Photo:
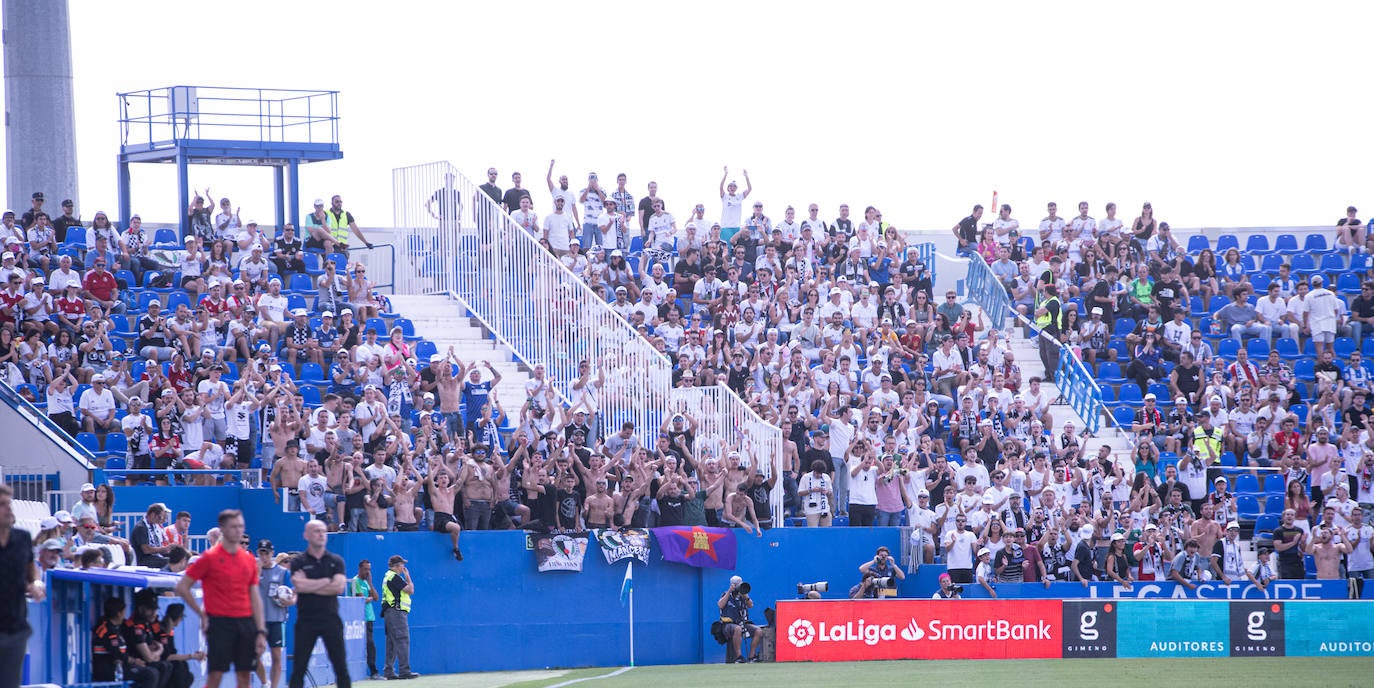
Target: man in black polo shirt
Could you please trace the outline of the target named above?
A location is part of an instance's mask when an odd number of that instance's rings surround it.
[[[343,621],[340,616],[337,597],[345,592],[346,584],[345,566],[341,557],[325,549],[328,532],[327,527],[322,521],[312,520],[305,524],[304,539],[308,542],[306,551],[295,557],[291,563],[292,583],[296,590],[298,614],[296,623],[292,671],[289,682],[290,688],[302,688],[309,658],[318,638],[322,638],[339,688],[352,688],[346,662]]]
[[[44,599],[44,584],[34,561],[32,538],[27,530],[13,527],[16,519],[12,507],[12,490],[7,486],[0,483],[0,600],[4,600],[0,607],[0,686],[20,686],[24,658],[31,629],[27,621],[27,594],[37,602]]]
[[[968,256],[974,254],[979,238],[978,223],[983,213],[983,206],[975,205],[970,215],[960,221],[952,230],[957,240],[956,254],[960,256]]]

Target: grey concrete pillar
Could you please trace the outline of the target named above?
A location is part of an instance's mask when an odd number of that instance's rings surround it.
[[[21,214],[31,207],[30,199],[32,192],[43,191],[46,197],[45,211],[54,217],[61,214],[60,201],[69,197],[76,201],[75,211],[85,219],[87,215],[78,195],[75,139],[73,81],[68,0],[2,0],[5,83],[5,121],[7,164],[7,188],[5,197],[9,207]]]

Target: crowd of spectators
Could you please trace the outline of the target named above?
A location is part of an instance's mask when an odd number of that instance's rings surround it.
[[[154,252],[135,217],[121,233],[100,213],[89,228],[64,218],[65,231],[86,230],[80,250],[54,233],[46,250],[40,199],[30,227],[11,234],[40,238],[2,256],[0,354],[14,380],[70,432],[124,437],[127,468],[259,468],[286,508],[306,511],[341,531],[434,530],[449,534],[456,559],[461,529],[726,524],[758,533],[773,520],[768,491],[781,480],[787,512],[815,526],[913,525],[920,558],[941,558],[967,583],[984,547],[993,566],[1070,578],[1167,576],[1191,539],[1209,553],[1240,514],[1229,484],[1211,490],[1207,476],[1232,453],[1250,465],[1283,471],[1298,528],[1316,526],[1356,553],[1370,542],[1345,536],[1357,503],[1370,500],[1365,367],[1332,360],[1342,326],[1357,340],[1374,317],[1368,285],[1346,310],[1320,277],[1283,270],[1265,287],[1290,315],[1266,330],[1265,307],[1248,301],[1257,277],[1185,252],[1148,205],[1128,227],[1108,204],[1106,219],[1058,217],[1053,203],[1035,234],[1023,238],[1009,206],[981,227],[981,206],[954,227],[960,253],[983,255],[1040,337],[1055,337],[1095,369],[1114,363],[1144,391],[1168,385],[1172,409],[1145,393],[1130,429],[1140,440],[1132,457],[1117,456],[1049,413],[1056,347],[1042,347],[1045,375],[1022,374],[1000,323],[981,321],[951,291],[937,295],[929,267],[873,205],[853,219],[847,204],[828,222],[811,203],[802,218],[789,206],[777,221],[724,171],[717,220],[698,202],[680,226],[653,182],[642,199],[629,192],[626,174],[604,189],[594,173],[578,192],[550,164],[548,214],[514,174],[515,188],[501,190],[492,169],[483,190],[674,363],[675,386],[726,385],[785,434],[782,456],[759,456],[745,443],[711,456],[694,442],[699,419],[679,412],[658,428],[602,427],[595,402],[606,373],[584,361],[567,408],[537,365],[520,409],[503,409],[491,391],[502,380],[486,362],[461,360],[451,349],[417,361],[414,338],[377,317],[392,315],[359,266],[324,255],[364,237],[338,199],[317,203],[302,241],[289,226],[271,237],[223,201],[215,219],[199,196],[187,213],[192,230],[181,250]],[[1194,296],[1231,302],[1205,317],[1225,334],[1264,341],[1291,333],[1320,351],[1313,382],[1304,389],[1281,356],[1271,352],[1263,369],[1247,361],[1248,345],[1222,356],[1191,309]],[[1128,572],[1110,555],[1115,533],[1127,538]],[[130,284],[161,284],[166,291],[130,298]],[[325,256],[319,276],[304,271],[307,251]],[[1149,539],[1163,547],[1151,564],[1136,551]],[[1281,565],[1294,546],[1275,530]],[[1079,541],[1089,542],[1092,557],[1074,563]],[[1340,242],[1364,239],[1351,220]],[[291,287],[304,274],[312,299]],[[1338,504],[1334,518],[1323,517],[1323,501]],[[63,289],[57,300],[45,295],[45,282]],[[136,315],[126,332],[115,316]]]
[[[968,583],[983,548],[999,580],[1232,579],[1304,576],[1301,557],[1323,547],[1276,530],[1277,565],[1246,571],[1231,534],[1242,515],[1229,480],[1218,471],[1225,464],[1268,469],[1300,487],[1306,500],[1339,499],[1336,517],[1296,504],[1293,522],[1348,544],[1347,572],[1370,571],[1370,536],[1352,519],[1371,503],[1368,375],[1357,350],[1342,352],[1351,362],[1333,362],[1337,336],[1359,341],[1374,317],[1366,231],[1352,208],[1337,226],[1335,254],[1366,284],[1350,303],[1327,287],[1337,275],[1299,274],[1285,261],[1271,281],[1232,251],[1219,268],[1210,249],[1189,254],[1147,203],[1128,225],[1110,203],[1100,222],[1082,202],[1075,217],[1060,217],[1051,202],[1043,219],[1024,235],[1008,204],[987,224],[981,206],[953,227],[959,253],[983,257],[1034,334],[1058,343],[1040,346],[1044,375],[1022,375],[999,323],[978,322],[952,293],[935,296],[928,268],[873,206],[853,221],[847,205],[829,222],[812,203],[801,220],[790,206],[776,224],[757,200],[746,214],[752,188],[721,177],[719,221],[697,202],[680,225],[655,183],[637,200],[620,174],[613,189],[602,188],[595,173],[575,192],[564,175],[555,183],[550,164],[550,212],[541,219],[534,196],[526,188],[498,189],[494,169],[483,189],[512,210],[517,221],[673,361],[675,386],[727,385],[785,433],[786,508],[819,527],[845,516],[850,525],[913,523],[922,557],[941,556]],[[1090,444],[1071,424],[1052,428],[1044,382],[1052,379],[1061,345],[1083,359],[1102,378],[1104,362],[1117,367],[1112,392],[1129,379],[1140,391],[1138,410],[1125,430],[1138,436],[1130,458]],[[1280,334],[1318,351],[1315,376],[1304,389],[1281,354]],[[1256,304],[1252,286],[1263,281],[1270,305]],[[1263,368],[1247,361],[1248,351],[1269,350]],[[1227,334],[1243,345],[1214,354]]]

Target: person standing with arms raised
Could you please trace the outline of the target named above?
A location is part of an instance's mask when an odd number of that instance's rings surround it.
[[[383,673],[388,680],[417,678],[419,674],[412,672],[409,665],[410,647],[408,620],[411,598],[414,593],[413,579],[406,568],[406,561],[401,555],[392,555],[388,561],[388,570],[382,582],[382,608],[386,640]],[[393,674],[393,663],[398,672]]]
[[[207,660],[206,688],[218,688],[224,673],[234,666],[238,688],[249,688],[258,657],[266,651],[268,635],[265,624],[263,602],[259,593],[259,566],[255,557],[241,546],[246,531],[241,510],[228,509],[219,513],[218,522],[221,537],[219,543],[189,565],[175,590],[189,608],[200,618],[202,631],[206,634]],[[191,592],[196,581],[202,584],[204,607]]]
[[[322,521],[312,520],[306,523],[304,533],[308,548],[291,561],[292,583],[296,590],[298,614],[295,628],[293,662],[289,683],[290,688],[303,688],[308,660],[318,638],[323,640],[327,655],[335,674],[337,688],[352,688],[345,651],[343,622],[339,614],[338,596],[344,594],[347,584],[344,561],[340,556],[326,550],[328,528]]]

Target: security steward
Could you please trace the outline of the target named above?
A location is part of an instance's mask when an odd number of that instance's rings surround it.
[[[414,593],[413,580],[406,567],[406,559],[399,555],[392,555],[388,561],[388,570],[382,581],[382,610],[385,634],[385,643],[383,675],[387,680],[416,678],[420,675],[410,670],[410,643],[408,616],[411,606],[411,597]]]
[[[750,585],[742,580],[740,576],[733,576],[729,589],[722,594],[718,601],[723,632],[728,640],[726,663],[735,663],[758,662],[763,632],[760,627],[749,621],[749,610],[754,604],[749,595]],[[752,657],[746,659],[740,651],[744,632],[751,636]]]
[[[1035,325],[1041,332],[1037,338],[1040,358],[1045,368],[1045,382],[1053,382],[1059,360],[1059,337],[1064,321],[1063,311],[1056,284],[1047,284],[1042,287],[1045,294],[1035,312]]]
[[[338,596],[344,593],[347,582],[344,561],[340,556],[325,549],[328,532],[327,526],[320,520],[309,520],[303,531],[308,548],[291,561],[292,586],[296,589],[298,614],[295,628],[293,664],[289,684],[290,688],[302,688],[310,656],[318,638],[322,639],[339,688],[351,688],[351,680],[347,667],[343,623],[339,613]]]

